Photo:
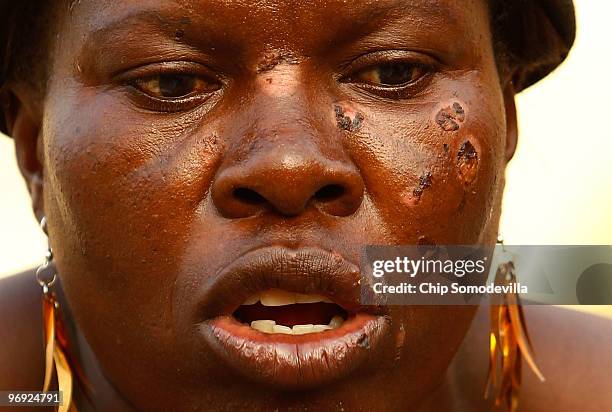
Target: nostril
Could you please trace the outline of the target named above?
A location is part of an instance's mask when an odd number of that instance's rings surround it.
[[[233,190],[233,194],[234,198],[235,198],[241,202],[252,205],[258,205],[266,203],[266,199],[261,195],[255,191],[247,188],[237,188]]]
[[[323,187],[316,192],[314,196],[315,199],[321,202],[329,202],[337,199],[343,196],[345,192],[345,188],[343,186],[336,184],[330,184]]]
[[[295,217],[309,210],[333,217],[346,217],[356,212],[362,203],[364,190],[363,180],[354,166],[337,161],[316,157],[314,161],[303,160],[301,152],[290,158],[292,167],[287,169],[287,156],[260,159],[250,162],[242,162],[219,171],[211,188],[212,201],[223,218],[237,219],[255,217],[266,215],[280,215],[286,217]]]

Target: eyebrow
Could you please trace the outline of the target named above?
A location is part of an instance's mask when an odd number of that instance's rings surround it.
[[[369,19],[379,19],[390,18],[393,20],[409,17],[424,19],[420,22],[434,22],[440,24],[453,24],[457,23],[457,17],[447,8],[439,6],[439,1],[433,0],[373,0],[377,7],[367,8],[363,8],[363,14],[362,18]]]
[[[202,50],[203,46],[215,51],[215,53],[231,52],[234,59],[242,49],[240,41],[231,37],[232,30],[221,30],[225,22],[208,18],[197,19],[197,31],[208,35],[177,39],[177,33],[188,27],[192,22],[187,16],[171,16],[163,10],[153,9],[139,9],[113,18],[107,22],[101,22],[100,26],[88,34],[82,46],[80,55],[84,56],[93,52],[106,52],[121,53],[116,47],[119,37],[123,34],[127,35],[139,32],[133,28],[139,25],[152,34],[159,34],[185,49]],[[339,25],[336,32],[330,36],[335,39],[332,47],[338,47],[359,38],[364,38],[386,27],[390,27],[404,20],[415,21],[415,24],[430,26],[452,26],[458,18],[447,8],[440,6],[437,0],[372,0],[361,7],[344,7],[342,14],[350,24]]]
[[[407,40],[405,25],[411,22],[423,29],[427,28],[452,27],[463,29],[462,25],[454,12],[447,7],[441,7],[438,0],[373,0],[377,7],[364,7],[357,10],[350,19],[352,24],[348,27],[338,27],[334,35],[335,42],[324,50],[338,49],[352,43],[357,39],[374,44],[380,43],[381,35],[390,30],[396,33],[394,37],[395,42],[398,46]],[[389,44],[389,36],[385,36],[384,43]]]
[[[93,68],[101,68],[113,62],[119,61],[132,50],[148,48],[154,51],[159,57],[171,51],[180,54],[190,54],[207,50],[216,50],[217,54],[225,52],[231,53],[235,56],[241,51],[239,43],[232,42],[231,38],[215,36],[218,31],[213,26],[212,22],[206,20],[198,21],[197,28],[198,32],[206,32],[207,36],[184,36],[192,22],[189,18],[181,15],[171,16],[162,10],[150,9],[143,9],[129,12],[98,23],[98,27],[93,23],[94,29],[86,35],[85,39],[80,46],[78,54],[78,61],[83,63],[82,67],[91,69],[92,74],[98,72]],[[163,45],[166,39],[172,43],[171,49]],[[149,40],[148,44],[140,44],[144,36]],[[130,38],[137,38],[139,43],[131,42]],[[111,55],[113,59],[105,59],[102,57]]]
[[[149,27],[164,28],[168,29],[189,23],[189,20],[185,18],[171,18],[156,10],[138,10],[117,18],[105,24],[88,35],[86,43],[91,39],[102,39],[114,36],[118,32],[128,30],[136,24],[144,24]]]
[[[434,0],[374,0],[367,4],[376,6],[355,8],[347,7],[341,11],[346,15],[350,15],[359,22],[371,23],[385,18],[395,20],[406,16],[406,10],[418,10],[412,15],[440,23],[453,24],[457,17],[452,13],[448,12]],[[187,17],[171,17],[159,10],[146,9],[144,10],[137,10],[113,20],[91,33],[91,37],[105,37],[114,32],[121,31],[135,24],[142,23],[155,27],[167,28],[169,35],[173,35],[177,27],[191,22]],[[205,24],[205,20],[198,22],[199,26]],[[78,5],[81,0],[71,0]]]

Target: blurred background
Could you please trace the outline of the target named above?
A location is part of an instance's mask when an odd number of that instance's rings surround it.
[[[517,97],[520,135],[518,149],[507,171],[507,182],[500,233],[507,244],[612,244],[612,82],[609,71],[612,66],[612,24],[608,21],[612,11],[612,2],[605,0],[574,0],[578,23],[578,33],[575,45],[567,61],[550,76]],[[40,264],[46,249],[46,242],[33,216],[26,187],[16,165],[12,140],[0,135],[0,273],[0,278]],[[604,307],[580,308],[612,317],[612,308]]]

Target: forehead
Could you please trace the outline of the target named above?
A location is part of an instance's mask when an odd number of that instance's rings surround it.
[[[194,0],[190,1],[150,0],[125,0],[120,2],[100,0],[80,0],[70,7],[70,20],[82,30],[102,35],[124,35],[128,32],[134,34],[151,30],[166,31],[174,36],[178,33],[207,38],[212,42],[239,43],[265,44],[269,46],[300,48],[321,47],[330,42],[341,46],[342,40],[367,35],[383,27],[398,34],[404,40],[410,40],[410,36],[431,32],[437,36],[465,36],[467,41],[472,37],[482,36],[482,29],[488,30],[488,17],[485,0],[361,0]]]

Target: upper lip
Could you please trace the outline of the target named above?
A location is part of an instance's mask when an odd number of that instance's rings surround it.
[[[315,247],[294,249],[278,246],[255,249],[241,256],[219,271],[215,276],[211,276],[209,281],[203,285],[200,309],[198,315],[200,321],[232,313],[250,296],[258,292],[272,288],[305,294],[314,293],[325,295],[348,312],[366,312],[383,316],[386,312],[380,307],[364,306],[360,304],[360,271],[358,266],[352,263],[336,252],[331,252]]]

